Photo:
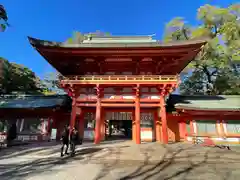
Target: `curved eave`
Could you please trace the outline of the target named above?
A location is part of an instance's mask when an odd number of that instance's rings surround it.
[[[33,47],[38,48],[42,47],[47,48],[64,48],[68,49],[68,48],[72,49],[81,48],[102,48],[100,49],[107,48],[113,48],[111,49],[120,48],[151,48],[158,47],[163,49],[168,48],[186,48],[196,46],[200,48],[201,46],[206,44],[209,39],[209,38],[194,39],[185,41],[180,41],[165,43],[156,42],[142,43],[90,43],[74,44],[70,44],[62,42],[48,41],[38,39],[30,37],[28,37],[30,43]]]
[[[185,67],[197,54],[201,49],[207,42],[207,39],[199,39],[184,41],[180,41],[172,43],[148,42],[150,43],[93,43],[71,44],[49,41],[40,40],[35,38],[28,37],[31,44],[47,61],[63,75],[74,75],[89,68],[89,71],[92,71],[92,67],[97,63],[91,64],[91,70],[85,63],[84,69],[80,67],[81,63],[83,63],[84,59],[96,57],[106,58],[123,58],[146,57],[151,57],[160,62],[164,62],[164,59],[169,59],[168,63],[164,63],[164,69],[163,66],[158,74],[163,74],[174,75],[180,73]],[[133,67],[129,64],[129,68],[133,69]],[[127,66],[126,62],[123,66]],[[80,64],[77,68],[76,64]],[[70,58],[73,61],[69,61]]]

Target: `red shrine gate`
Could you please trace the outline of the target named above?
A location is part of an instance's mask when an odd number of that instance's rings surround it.
[[[141,91],[145,91],[141,86],[145,87],[139,80],[139,84],[134,87],[134,84],[132,84],[127,88],[131,89],[131,95],[125,96],[125,93],[120,91],[116,92],[116,90],[112,93],[121,95],[111,97],[107,99],[104,91],[106,84],[101,85],[97,84],[95,88],[93,87],[96,91],[96,95],[88,95],[84,94],[80,89],[76,88],[79,86],[70,86],[63,83],[69,80],[62,80],[62,86],[67,89],[71,91],[71,95],[73,98],[73,105],[71,119],[71,126],[74,126],[76,122],[77,109],[80,109],[80,119],[83,119],[84,113],[89,112],[94,112],[96,121],[95,126],[95,138],[94,142],[98,144],[102,138],[103,140],[106,112],[131,112],[132,116],[132,120],[133,138],[138,145],[141,141],[141,126],[140,128],[141,113],[147,112],[150,113],[155,113],[154,118],[156,130],[156,140],[166,143],[168,142],[167,130],[167,126],[165,104],[164,100],[166,95],[173,91],[176,87],[178,78],[173,76],[174,80],[167,79],[165,84],[163,80],[159,85],[159,89],[152,87],[147,87],[148,91],[145,93],[150,95],[144,97],[144,92],[140,95]],[[156,93],[159,93],[159,95],[155,100],[151,93],[149,89],[155,89]],[[84,121],[79,120],[79,128],[82,134],[83,132],[83,126]],[[80,98],[82,93],[86,97]],[[122,87],[127,86],[123,84],[120,84]],[[117,86],[116,88],[118,89],[121,87]],[[114,85],[110,84],[111,88]],[[84,87],[81,89],[85,90]]]
[[[165,105],[165,97],[175,90],[179,83],[179,74],[185,67],[197,54],[206,41],[202,40],[194,40],[173,44],[161,44],[153,40],[149,36],[145,37],[118,37],[112,36],[110,37],[92,37],[81,44],[73,45],[61,43],[50,42],[29,38],[32,45],[42,56],[62,74],[61,85],[68,93],[72,98],[72,108],[70,124],[73,127],[76,123],[76,118],[81,136],[84,136],[84,114],[91,112],[94,113],[95,119],[94,142],[97,143],[104,139],[106,113],[111,112],[131,112],[133,140],[139,145],[141,142],[141,136],[145,130],[141,130],[141,113],[152,113],[154,127],[152,133],[153,139],[160,142],[168,143],[168,130]]]

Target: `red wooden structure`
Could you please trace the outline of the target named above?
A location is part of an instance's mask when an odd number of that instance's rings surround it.
[[[58,130],[55,138],[59,139],[60,132],[66,123],[69,118],[69,112],[71,109],[71,100],[68,96],[64,95],[50,95],[46,96],[42,95],[2,95],[0,98],[0,144],[7,144],[7,137],[9,130],[13,124],[16,124],[17,136],[11,143],[24,143],[32,141],[36,141],[49,140],[51,137],[51,132],[52,128],[56,129]],[[61,119],[61,122],[58,120]]]
[[[168,114],[168,122],[175,122],[179,124],[178,129],[179,135],[179,139],[183,141],[202,142],[205,144],[211,145],[210,140],[216,145],[220,147],[231,145],[239,145],[240,135],[240,131],[239,127],[240,123],[239,116],[240,118],[240,96],[236,95],[222,95],[210,96],[196,95],[192,96],[182,95],[175,95],[171,94],[167,101],[167,108],[169,112],[173,112]]]
[[[69,44],[52,42],[29,38],[31,44],[46,60],[62,74],[61,85],[69,94],[72,98],[71,126],[75,126],[77,111],[80,112],[78,119],[78,123],[81,134],[83,135],[84,124],[83,117],[85,112],[95,112],[95,118],[96,122],[94,143],[99,143],[104,137],[104,130],[105,113],[110,112],[132,112],[132,117],[133,139],[137,144],[141,144],[141,133],[140,120],[142,112],[150,112],[154,114],[155,140],[164,143],[168,143],[168,131],[165,106],[165,97],[175,90],[179,83],[179,74],[186,66],[198,53],[206,42],[205,40],[190,40],[185,42],[181,42],[164,44],[153,40],[148,36],[122,37],[113,36],[109,37],[91,37],[80,44]]]

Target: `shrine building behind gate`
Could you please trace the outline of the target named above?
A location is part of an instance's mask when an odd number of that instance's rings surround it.
[[[105,139],[107,120],[117,118],[132,120],[132,139],[138,144],[145,140],[156,141],[168,143],[168,125],[165,104],[166,97],[178,87],[179,82],[179,74],[198,53],[206,42],[205,40],[192,40],[181,42],[163,44],[155,40],[150,36],[103,36],[99,37],[90,37],[81,44],[71,44],[52,42],[29,38],[32,45],[48,62],[62,74],[61,85],[72,98],[72,108],[70,126],[78,126],[81,136],[93,137],[96,144]],[[88,127],[89,121],[93,122],[94,126]]]

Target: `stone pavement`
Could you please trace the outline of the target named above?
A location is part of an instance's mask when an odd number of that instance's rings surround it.
[[[46,179],[57,180],[106,180],[151,179],[199,179],[228,179],[230,180],[239,179],[240,175],[240,151],[230,151],[222,149],[196,146],[180,143],[168,145],[165,146],[157,143],[149,143],[136,145],[129,141],[116,143],[96,145],[88,144],[79,148],[75,157],[69,157],[59,158],[59,152],[53,152],[54,148],[59,151],[59,146],[56,145],[42,151],[34,152],[32,155],[31,152],[24,156],[20,156],[16,155],[15,161],[9,161],[9,159],[14,158],[9,155],[7,157],[0,154],[0,179],[5,180],[9,179],[14,180],[42,180]],[[26,160],[21,160],[21,158]]]
[[[1,163],[1,159],[9,159],[13,158],[16,159],[16,157],[19,158],[41,158],[58,157],[60,152],[60,148],[61,148],[60,142],[46,142],[37,144],[32,144],[21,146],[16,146],[9,148],[4,148],[0,150],[0,161]],[[85,148],[94,147],[108,147],[115,146],[115,144],[118,144],[125,141],[120,140],[116,140],[116,141],[107,142],[107,141],[100,143],[102,144],[96,145],[94,144],[89,142],[85,142],[83,145],[79,146],[77,146],[76,150],[81,150]]]

